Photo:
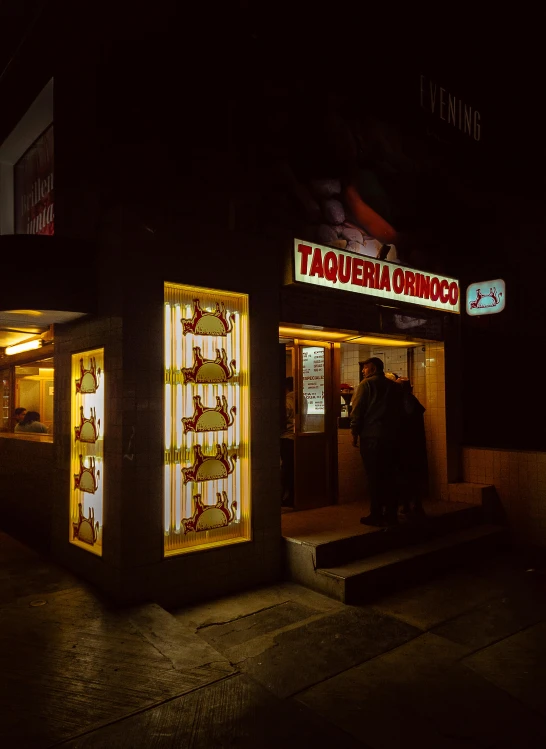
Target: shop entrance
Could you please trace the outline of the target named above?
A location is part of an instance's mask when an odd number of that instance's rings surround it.
[[[376,355],[384,361],[386,373],[409,378],[415,395],[427,410],[425,414],[430,481],[429,495],[439,499],[444,493],[443,483],[447,488],[445,426],[445,401],[443,355],[443,343],[360,335],[354,332],[281,326],[279,331],[281,380],[281,425],[286,416],[284,386],[287,378],[292,378],[294,387],[294,510],[306,510],[333,505],[366,501],[366,478],[359,451],[353,447],[350,431],[351,399],[361,379],[362,361]]]
[[[302,510],[333,504],[336,500],[336,425],[337,413],[334,396],[336,387],[334,374],[339,357],[331,342],[295,338],[282,343],[281,355],[284,365],[285,379],[281,386],[289,392],[293,388],[290,400],[294,410],[293,427],[293,457],[294,509]],[[285,462],[290,459],[286,454],[286,445],[291,446],[285,442],[284,455]],[[285,418],[285,399],[283,393],[282,407]]]

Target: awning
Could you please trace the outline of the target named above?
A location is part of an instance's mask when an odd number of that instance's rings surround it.
[[[0,295],[0,348],[15,344],[46,332],[52,324],[66,323],[97,310],[97,273],[95,248],[91,243],[54,236],[26,235],[1,235],[0,240],[0,255],[2,259],[2,289]]]

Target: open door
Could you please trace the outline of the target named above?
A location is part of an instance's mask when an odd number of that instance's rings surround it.
[[[333,377],[335,352],[335,344],[324,342],[296,340],[286,348],[292,362],[295,391],[295,407],[296,411],[295,432],[295,508],[299,510],[309,509],[334,504],[337,500],[337,413],[333,398],[334,388]]]

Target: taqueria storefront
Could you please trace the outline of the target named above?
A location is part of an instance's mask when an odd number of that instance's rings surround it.
[[[51,519],[53,555],[119,601],[149,600],[182,603],[227,593],[277,579],[282,575],[282,555],[279,439],[286,377],[293,376],[297,399],[309,402],[305,425],[297,416],[295,437],[296,507],[304,523],[307,509],[358,501],[361,495],[357,452],[347,453],[349,399],[360,378],[360,362],[371,355],[383,357],[386,370],[409,378],[426,411],[430,499],[447,498],[448,482],[459,480],[458,365],[459,284],[456,280],[353,253],[295,239],[270,274],[264,274],[250,241],[237,245],[238,261],[217,269],[214,264],[164,262],[160,270],[146,274],[136,262],[133,277],[124,281],[123,308],[107,317],[88,316],[54,328],[55,421]]]

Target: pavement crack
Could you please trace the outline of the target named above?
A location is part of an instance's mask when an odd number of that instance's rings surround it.
[[[173,670],[177,670],[174,660],[165,653],[154,640],[154,638],[159,640],[157,635],[152,629],[148,634],[143,632],[137,628],[137,631],[140,637],[148,643],[153,648],[164,658],[170,663]]]
[[[275,608],[289,602],[289,598],[288,600],[278,602],[249,613],[236,616],[230,619],[202,624],[196,627],[196,632],[216,626],[220,626],[238,621]]]

